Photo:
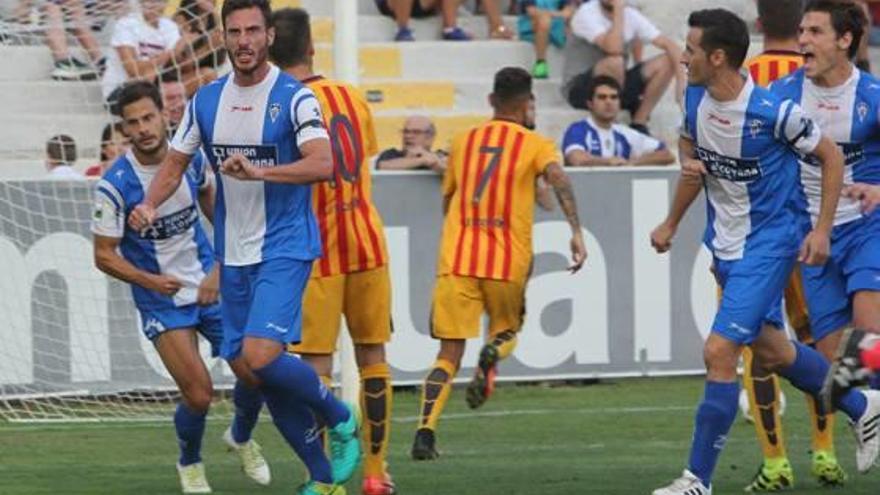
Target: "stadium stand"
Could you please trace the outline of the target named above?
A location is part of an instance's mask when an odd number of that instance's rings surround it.
[[[419,42],[413,43],[393,43],[394,21],[379,14],[372,0],[357,0],[359,8],[359,32],[362,87],[375,110],[380,149],[396,145],[404,118],[411,113],[426,113],[433,117],[438,129],[437,144],[444,145],[456,130],[485,118],[490,113],[485,95],[489,92],[492,74],[501,65],[533,66],[532,45],[521,41],[486,41],[487,29],[483,16],[462,12],[459,25],[475,34],[476,40],[465,43],[439,41],[440,18],[413,19],[411,26]],[[102,104],[99,81],[58,82],[51,79],[52,59],[38,27],[3,20],[0,24],[0,60],[5,61],[0,71],[0,105],[6,115],[15,117],[15,125],[4,126],[6,132],[0,134],[0,163],[0,177],[38,176],[41,172],[40,151],[48,136],[65,132],[82,144],[81,157],[98,157],[99,151],[93,143],[110,117]],[[561,52],[551,48],[548,59],[552,78],[536,82],[539,131],[560,140],[566,124],[581,117],[581,112],[568,108],[560,94]],[[316,18],[315,37],[319,44],[318,63],[320,72],[332,74],[332,2],[317,0],[277,0],[276,6],[303,6]],[[635,0],[635,4],[667,34],[681,43],[684,32],[683,11],[670,7],[676,0],[657,1]],[[654,114],[651,126],[660,137],[670,141],[674,136],[681,113],[668,93]],[[691,8],[723,4],[749,18],[754,18],[752,2],[696,0],[688,3]],[[107,47],[113,20],[100,17],[99,43]],[[170,1],[165,13],[174,13],[177,2]],[[507,15],[504,21],[515,27],[516,17]]]

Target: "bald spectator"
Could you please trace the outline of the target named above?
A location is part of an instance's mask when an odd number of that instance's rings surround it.
[[[433,170],[442,174],[446,168],[446,153],[442,151],[432,151],[433,142],[436,135],[436,129],[431,120],[423,116],[413,116],[406,119],[402,133],[402,149],[389,148],[383,151],[376,159],[376,168],[383,170]]]
[[[48,171],[48,178],[60,180],[81,180],[85,177],[73,168],[77,158],[77,154],[76,145],[72,137],[63,134],[51,137],[47,142],[46,149],[46,167]]]
[[[169,136],[173,136],[183,117],[185,110],[187,98],[184,84],[177,80],[163,81],[160,87],[163,104],[163,111],[169,130]]]

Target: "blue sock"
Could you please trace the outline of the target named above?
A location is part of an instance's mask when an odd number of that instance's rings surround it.
[[[201,457],[200,452],[206,421],[206,413],[199,414],[192,411],[181,402],[177,407],[174,417],[174,422],[180,450],[179,465],[184,466],[196,463],[201,462]]]
[[[231,427],[232,437],[237,444],[245,443],[251,439],[252,432],[257,422],[263,402],[263,396],[259,389],[252,388],[245,384],[241,380],[237,380],[234,386],[233,395],[233,401],[235,408],[235,415]]]
[[[874,372],[870,379],[870,388],[874,390],[880,390],[880,372]]]
[[[330,392],[323,384],[311,366],[294,356],[286,353],[282,353],[271,363],[253,372],[264,382],[265,388],[272,389],[296,399],[299,403],[304,404],[313,410],[331,428],[349,419],[350,413],[347,407]],[[268,392],[265,399],[270,399]]]
[[[728,383],[707,381],[705,385],[704,397],[697,409],[695,421],[695,427],[689,461],[689,470],[702,481],[707,488],[711,485],[711,480],[717,461],[726,441],[728,433],[736,417],[739,392],[739,382]]]
[[[815,395],[821,390],[824,379],[830,367],[824,356],[810,347],[798,342],[793,342],[796,349],[796,357],[794,362],[787,368],[779,370],[779,375],[784,377],[793,385],[800,390],[810,394]],[[851,420],[858,420],[863,414],[867,407],[867,401],[863,393],[855,389],[851,389],[839,399],[835,406],[848,415]]]
[[[329,484],[333,482],[331,465],[325,454],[316,420],[310,409],[288,394],[282,388],[264,387],[266,391],[266,403],[272,415],[274,423],[279,431],[303,462],[307,469],[311,480]]]

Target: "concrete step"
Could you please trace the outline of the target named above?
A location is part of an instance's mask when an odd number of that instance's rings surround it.
[[[397,29],[397,25],[393,18],[379,15],[362,15],[358,18],[358,39],[362,42],[387,42],[392,41]],[[435,41],[441,39],[442,23],[439,16],[420,19],[411,19],[409,26],[413,31],[417,41]],[[475,16],[461,9],[458,19],[458,25],[470,33],[477,39],[487,39],[489,31],[485,16]],[[313,17],[312,22],[312,29],[313,41],[333,43],[334,27],[332,17]],[[516,16],[505,16],[504,21],[507,26],[515,30],[516,26]]]
[[[77,144],[79,156],[97,156],[101,132],[108,121],[107,114],[101,113],[77,114],[59,113],[55,115],[20,113],[7,119],[3,126],[4,132],[0,133],[0,148],[8,153],[24,156],[42,156],[46,141],[54,135],[63,134],[71,136]]]
[[[104,107],[99,83],[95,81],[83,82],[45,80],[47,81],[0,81],[0,105],[4,108],[7,115],[18,115],[23,113],[34,114],[75,114],[104,113]]]

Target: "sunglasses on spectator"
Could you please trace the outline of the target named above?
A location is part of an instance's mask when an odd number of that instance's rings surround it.
[[[413,134],[418,135],[429,134],[432,132],[428,129],[409,129],[405,128],[400,131],[404,134]]]

